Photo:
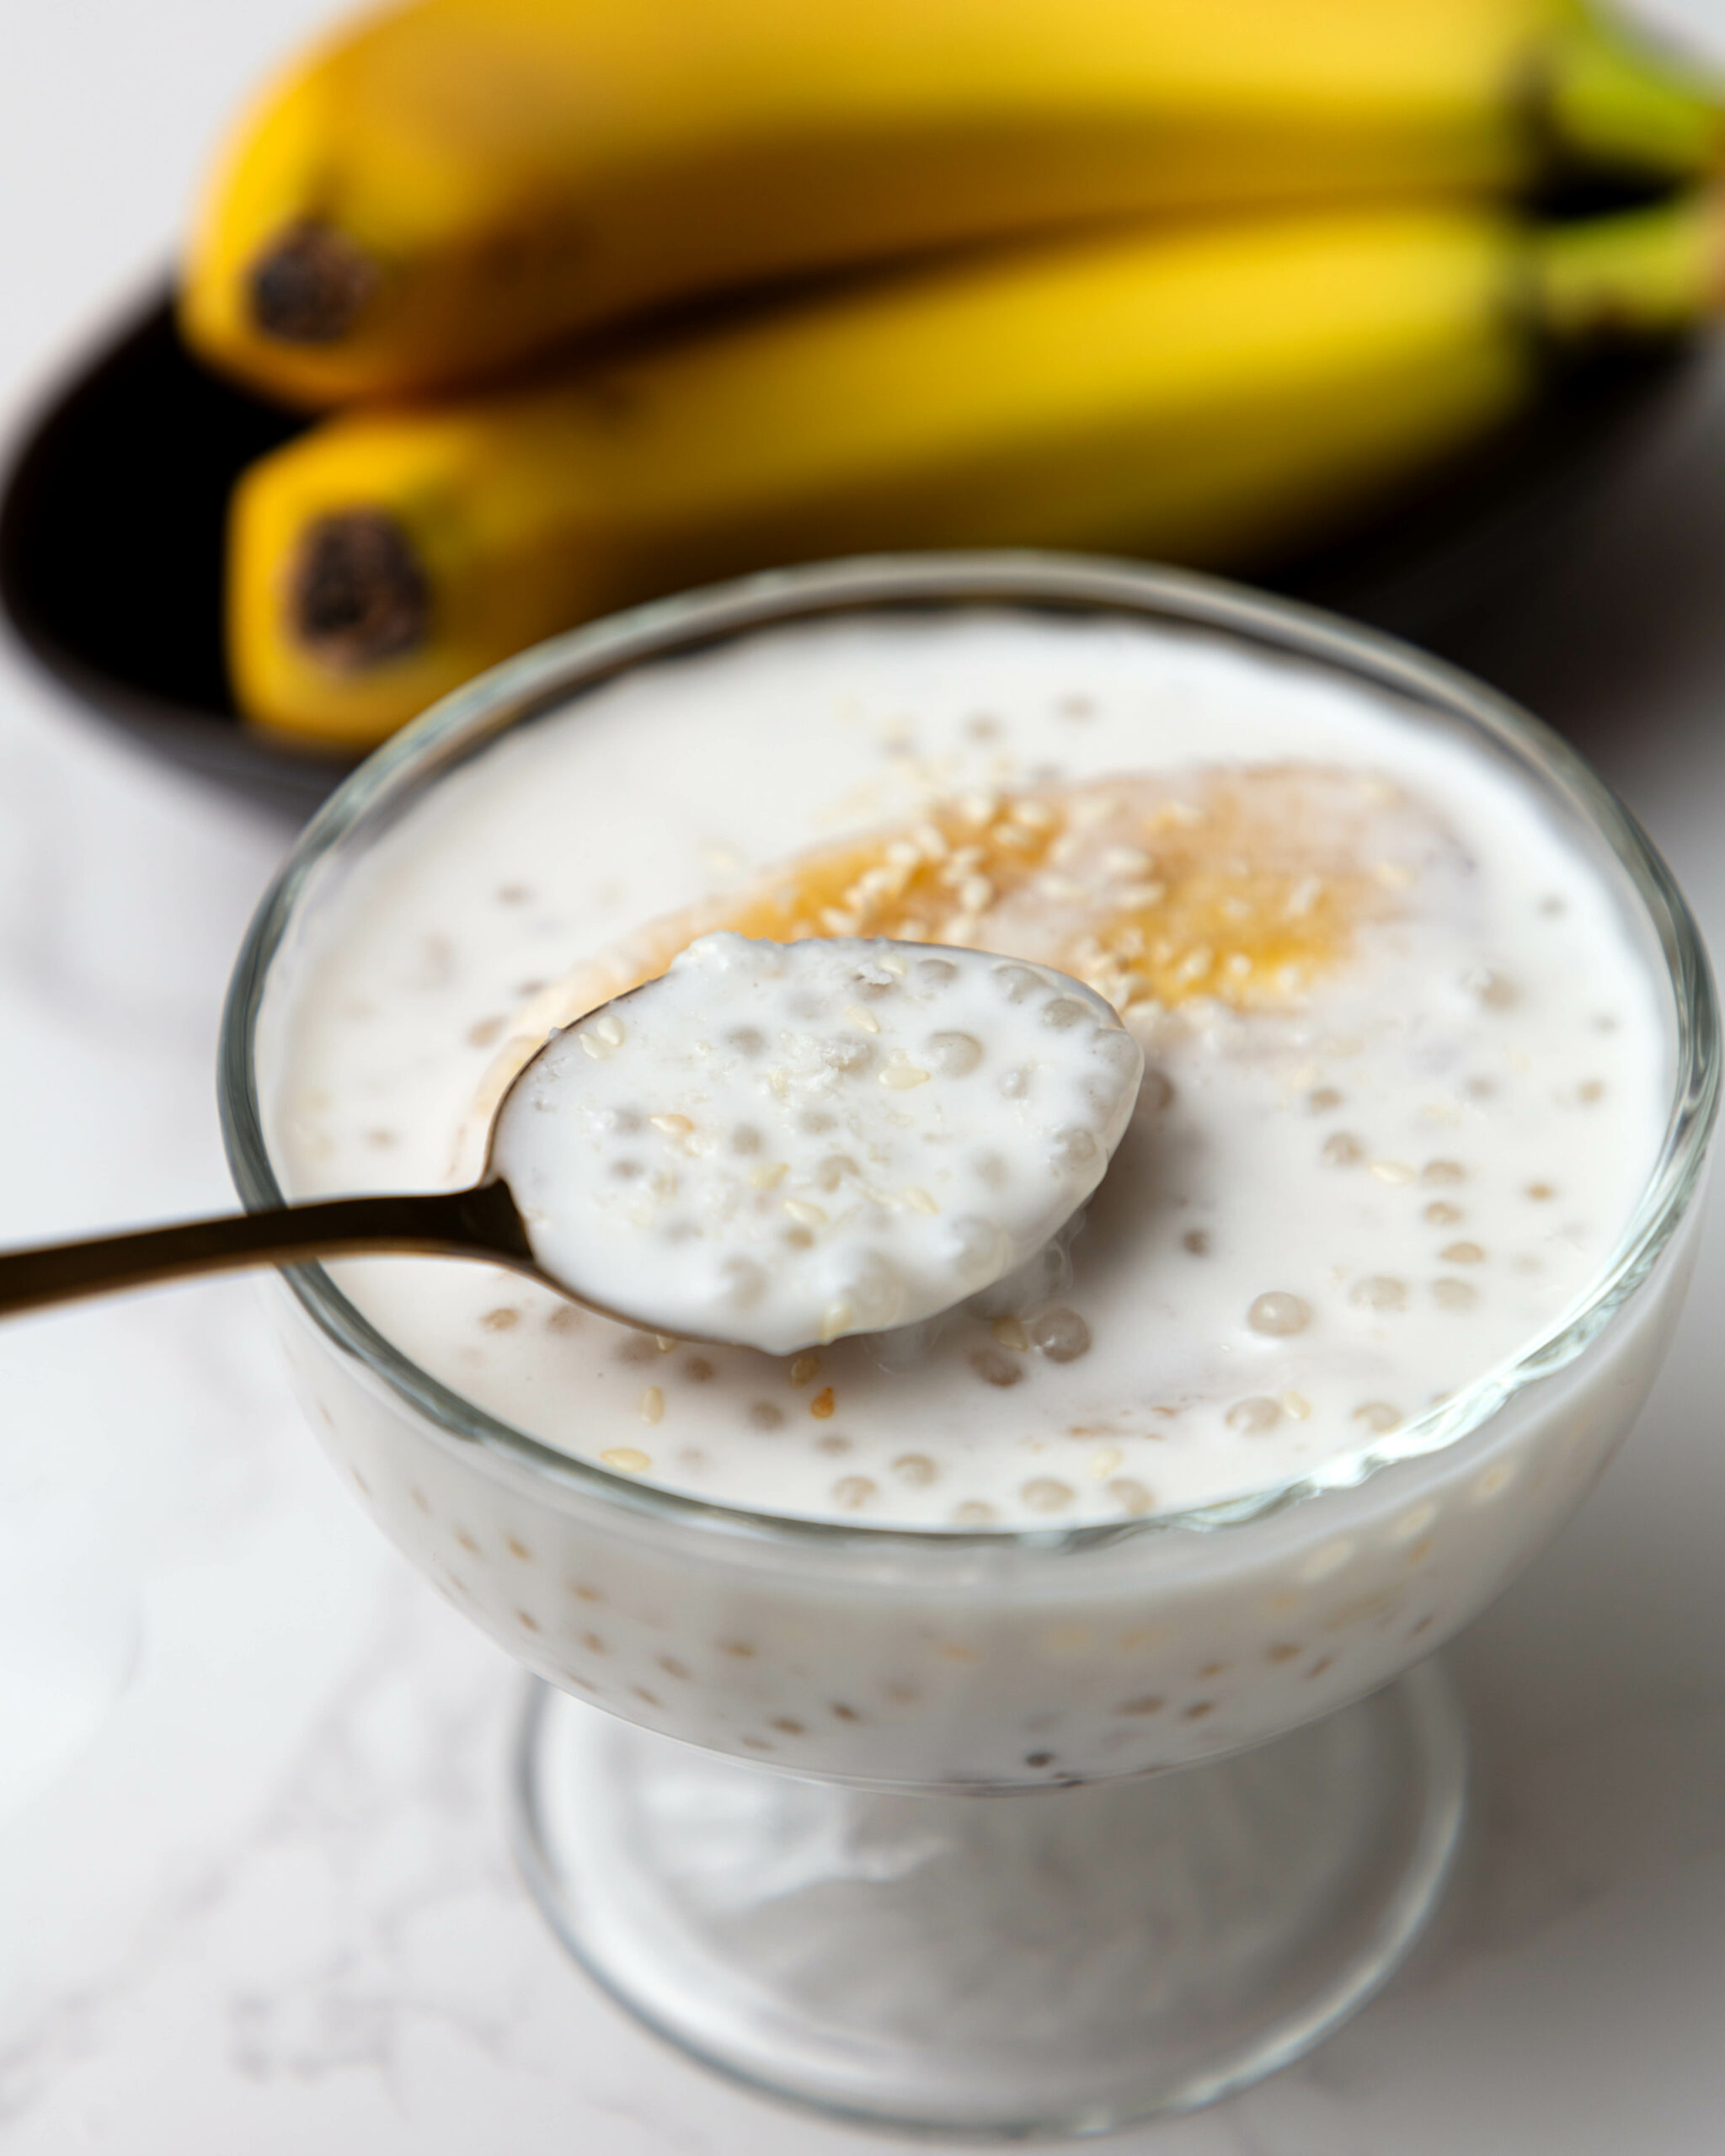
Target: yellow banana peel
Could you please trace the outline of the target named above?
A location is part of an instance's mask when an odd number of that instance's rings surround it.
[[[823,295],[487,395],[334,415],[252,467],[236,492],[229,542],[230,666],[243,712],[261,726],[321,747],[365,749],[465,678],[543,636],[621,605],[751,568],[872,549],[1028,545],[1124,551],[1235,569],[1300,546],[1517,411],[1537,392],[1553,348],[1598,334],[1669,334],[1713,307],[1725,259],[1720,203],[1712,191],[1548,231],[1483,205],[1362,208],[1204,227],[1124,231],[973,259]]]
[[[1569,168],[1661,179],[1697,173],[1718,157],[1722,122],[1710,87],[1567,0],[415,0],[340,29],[265,92],[222,158],[198,220],[185,273],[181,318],[190,343],[214,362],[276,396],[312,406],[474,382],[598,326],[703,293],[1096,219],[1263,204],[1514,190]]]

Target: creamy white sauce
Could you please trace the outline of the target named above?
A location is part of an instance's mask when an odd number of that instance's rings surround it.
[[[1513,1357],[1583,1300],[1633,1211],[1662,1136],[1670,1029],[1612,888],[1509,770],[1381,696],[1215,638],[1121,623],[980,611],[794,627],[638,671],[500,743],[408,814],[312,921],[292,1001],[268,1012],[283,1075],[270,1107],[273,1148],[294,1193],[453,1183],[457,1146],[501,1035],[544,984],[647,921],[817,843],[902,822],[967,789],[1073,786],[1135,772],[1306,764],[1382,777],[1442,836],[1399,913],[1362,929],[1347,960],[1281,1012],[1239,1012],[1210,999],[1129,1014],[1150,1066],[1137,1110],[1070,1258],[1028,1312],[964,1311],[889,1351],[861,1337],[790,1358],[685,1345],[589,1316],[501,1272],[429,1260],[372,1260],[339,1267],[342,1286],[377,1326],[443,1381],[556,1447],[724,1503],[879,1524],[1065,1525],[1182,1508],[1277,1484],[1361,1446]]]
[[[932,1319],[1028,1264],[1096,1187],[1130,1117],[1143,1070],[1142,1054],[1104,1000],[1065,974],[980,953],[853,938],[777,943],[720,932],[697,939],[660,978],[556,1035],[508,1094],[495,1128],[491,1161],[515,1196],[541,1270],[574,1293],[657,1332],[749,1347],[777,1354]]]

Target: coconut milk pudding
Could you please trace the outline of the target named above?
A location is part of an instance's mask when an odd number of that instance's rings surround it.
[[[428,1444],[371,1389],[304,1343],[295,1350],[318,1419],[378,1515],[451,1594],[558,1683],[697,1741],[862,1778],[1001,1781],[1131,1769],[1246,1742],[1379,1683],[1470,1616],[1574,1503],[1626,1426],[1653,1369],[1658,1313],[1631,1325],[1607,1375],[1555,1380],[1537,1412],[1506,1410],[1501,1433],[1350,1481],[1429,1411],[1504,1365],[1583,1304],[1634,1213],[1661,1145],[1671,1086],[1672,1016],[1621,896],[1508,766],[1368,687],[1212,633],[1108,617],[957,609],[794,623],[638,668],[505,736],[420,798],[312,908],[259,1027],[271,1146],[291,1195],[462,1185],[478,1171],[496,1104],[549,1033],[664,970],[698,938],[875,938],[996,954],[986,987],[1008,1011],[1016,975],[1053,967],[1117,1013],[1146,1063],[1133,1118],[1075,1232],[946,1316],[777,1355],[633,1330],[498,1269],[415,1257],[331,1268],[370,1324],[446,1387],[559,1453],[724,1508],[931,1534],[927,1573],[850,1573],[808,1556],[788,1581],[740,1545],[692,1560],[643,1524]],[[1050,1079],[982,1006],[961,1023],[911,1011],[889,1049],[942,1089],[964,1173],[987,1174],[989,1116]],[[606,1139],[617,1192],[672,1205],[689,1177],[778,1166],[729,1145],[748,1115],[697,1132],[640,1085]],[[880,1083],[863,1052],[799,1111],[796,1176],[771,1231],[792,1241],[814,1218],[879,1200],[845,1136],[846,1086]],[[1242,1533],[1126,1538],[1058,1576],[1006,1530],[1122,1527],[1301,1481],[1339,1486]],[[858,1005],[857,1049],[907,988],[889,973]]]

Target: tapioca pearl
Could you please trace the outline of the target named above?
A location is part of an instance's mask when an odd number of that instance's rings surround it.
[[[1146,1068],[1140,1081],[1138,1106],[1146,1113],[1161,1113],[1172,1105],[1176,1090],[1164,1072]],[[1137,1054],[1135,1045],[1124,1033],[1103,1033],[1098,1037],[1099,1044],[1121,1043],[1123,1052],[1113,1059],[1122,1068],[1127,1067],[1130,1058]]]
[[[1415,1506],[1391,1524],[1388,1538],[1392,1545],[1403,1545],[1417,1540],[1429,1530],[1438,1517],[1438,1506],[1427,1501]]]
[[[1033,1089],[1034,1075],[1027,1066],[1016,1066],[1003,1074],[998,1082],[998,1091],[1003,1097],[1012,1100],[1023,1100],[1029,1098]]]
[[[925,1042],[920,1053],[930,1067],[942,1077],[958,1078],[970,1075],[984,1059],[984,1045],[973,1035],[959,1031],[943,1031],[932,1033]]]
[[[1373,1434],[1385,1434],[1398,1428],[1405,1419],[1401,1411],[1391,1402],[1373,1400],[1363,1402],[1354,1408],[1351,1419]]]
[[[757,1127],[745,1123],[736,1125],[729,1134],[728,1142],[729,1151],[737,1155],[745,1157],[756,1155],[761,1151],[763,1142],[762,1134]]]
[[[1022,1353],[1028,1352],[1030,1345],[1029,1335],[1023,1321],[1015,1316],[1005,1315],[991,1321],[990,1331],[996,1342],[1010,1352]]]
[[[722,1259],[715,1272],[721,1301],[732,1310],[746,1310],[758,1303],[766,1287],[766,1278],[762,1267],[756,1262],[736,1253]]]
[[[1321,1158],[1324,1165],[1333,1167],[1355,1166],[1365,1156],[1365,1147],[1360,1139],[1351,1133],[1334,1133],[1325,1140],[1321,1150]]]
[[[996,990],[1009,1003],[1018,1004],[1039,992],[1045,992],[1047,985],[1045,978],[1022,965],[1005,963],[992,969],[991,979]],[[1075,1006],[1081,1013],[1083,1006]]]
[[[1489,1465],[1477,1479],[1469,1491],[1470,1500],[1477,1506],[1489,1503],[1504,1493],[1518,1477],[1520,1470],[1519,1462],[1500,1461]]]
[[[916,959],[913,969],[913,977],[916,985],[926,993],[936,993],[949,988],[958,977],[959,968],[953,961],[932,956]],[[1029,978],[1033,982],[1036,977],[1030,974]],[[1001,969],[996,969],[996,979]]]
[[[1073,997],[1056,996],[1044,1006],[1040,1015],[1041,1023],[1051,1031],[1065,1032],[1087,1020],[1094,1022],[1092,1008]]]
[[[1278,1400],[1264,1396],[1255,1396],[1239,1400],[1228,1409],[1224,1419],[1228,1428],[1242,1434],[1261,1434],[1274,1428],[1281,1419],[1283,1410]]]
[[[1445,1263],[1474,1265],[1484,1262],[1487,1254],[1482,1246],[1471,1241],[1458,1241],[1447,1246],[1440,1251],[1439,1257]]]
[[[1338,1539],[1322,1545],[1310,1553],[1295,1568],[1295,1577],[1303,1584],[1313,1584],[1338,1573],[1351,1561],[1354,1555],[1354,1545],[1351,1540]]]
[[[1435,1280],[1430,1284],[1433,1299],[1439,1308],[1455,1314],[1473,1309],[1478,1302],[1479,1290],[1471,1281],[1445,1277]]]
[[[831,1486],[830,1494],[834,1502],[844,1510],[860,1510],[879,1494],[878,1485],[871,1479],[863,1476],[852,1475],[839,1478]]]
[[[1354,1305],[1384,1313],[1399,1311],[1406,1308],[1408,1298],[1407,1283],[1399,1278],[1386,1275],[1369,1275],[1356,1280],[1349,1289],[1349,1299]]]
[[[969,1164],[970,1170],[986,1187],[997,1191],[1004,1189],[1012,1180],[1011,1166],[1003,1155],[995,1151],[986,1151],[973,1155]]]
[[[1134,1477],[1117,1477],[1106,1485],[1106,1493],[1119,1508],[1123,1514],[1130,1518],[1142,1518],[1152,1510],[1156,1502],[1153,1492],[1145,1484]]]
[[[1071,1126],[1057,1132],[1049,1144],[1049,1164],[1055,1174],[1060,1178],[1088,1175],[1100,1151],[1095,1136],[1081,1126]]]
[[[1463,977],[1462,985],[1475,1000],[1487,1009],[1500,1011],[1513,1008],[1519,1000],[1519,991],[1514,982],[1501,973],[1491,969],[1479,968],[1471,970]]]
[[[891,1471],[903,1482],[911,1487],[927,1487],[937,1480],[940,1471],[937,1463],[927,1454],[911,1453],[900,1455],[891,1462]]]
[[[1074,1362],[1089,1352],[1093,1340],[1089,1323],[1076,1311],[1063,1305],[1044,1310],[1031,1318],[1025,1327],[1029,1342],[1047,1360],[1059,1364]]]
[[[782,1428],[785,1418],[782,1410],[770,1401],[758,1401],[750,1405],[746,1418],[751,1428],[762,1433],[770,1433]]]
[[[1456,1225],[1465,1218],[1464,1209],[1446,1201],[1436,1200],[1424,1207],[1422,1217],[1428,1224],[1436,1226],[1448,1226]]]
[[[1022,1486],[1019,1493],[1021,1500],[1028,1509],[1044,1514],[1051,1514],[1067,1509],[1075,1501],[1076,1493],[1070,1485],[1055,1477],[1040,1476],[1031,1478]]]
[[[836,1153],[824,1156],[814,1168],[814,1179],[818,1187],[828,1194],[837,1191],[846,1177],[855,1178],[860,1172],[857,1163],[851,1155]]]
[[[1311,1305],[1301,1298],[1287,1291],[1274,1290],[1263,1293],[1253,1300],[1247,1311],[1247,1322],[1252,1331],[1267,1337],[1292,1337],[1308,1329],[1314,1315]]]
[[[953,1508],[951,1517],[953,1523],[962,1526],[980,1527],[992,1524],[998,1518],[997,1508],[990,1502],[972,1499],[962,1502]]]
[[[805,1134],[818,1136],[826,1134],[837,1128],[836,1118],[830,1113],[822,1109],[811,1108],[804,1110],[798,1118],[798,1126]]]
[[[1420,1180],[1425,1185],[1451,1186],[1458,1184],[1466,1180],[1466,1171],[1463,1165],[1451,1159],[1438,1158],[1427,1161],[1420,1171]]]
[[[1401,1187],[1415,1182],[1417,1171],[1408,1164],[1394,1159],[1381,1159],[1370,1161],[1368,1171],[1374,1180],[1390,1187]]]
[[[1007,1352],[991,1343],[971,1349],[968,1359],[971,1369],[985,1383],[1000,1389],[1010,1388],[1021,1382],[1025,1374],[1023,1364]]]
[[[943,1255],[960,1278],[996,1278],[1001,1272],[1006,1240],[1005,1231],[996,1224],[972,1214],[954,1219],[943,1238]]]

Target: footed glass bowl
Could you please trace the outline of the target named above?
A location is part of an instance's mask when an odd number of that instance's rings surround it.
[[[1203,579],[1102,562],[1012,555],[857,561],[769,576],[644,609],[539,647],[450,698],[370,760],[311,826],[260,911],[235,974],[222,1052],[222,1100],[232,1167],[248,1206],[281,1200],[265,1135],[312,910],[343,904],[350,873],[401,812],[493,742],[633,667],[775,623],[845,611],[989,605],[1137,616],[1242,641],[1375,688],[1520,771],[1616,891],[1668,1019],[1671,1090],[1666,1138],[1639,1205],[1583,1310],[1429,1412],[1306,1479],[1201,1513],[1078,1529],[973,1533],[866,1529],[750,1514],[657,1490],[551,1450],[448,1390],[377,1333],[318,1267],[287,1273],[279,1301],[287,1353],[313,1426],[364,1505],[434,1582],[535,1674],[517,1763],[517,1847],[530,1887],[568,1946],[622,2003],[698,2058],[774,2094],[857,2119],[979,2137],[1086,2133],[1208,2101],[1298,2057],[1370,1995],[1402,1957],[1439,1896],[1464,1817],[1465,1739],[1433,1652],[1495,1598],[1577,1506],[1632,1423],[1663,1355],[1684,1292],[1717,1089],[1718,1032],[1710,974],[1690,915],[1648,841],[1571,750],[1487,691],[1409,650],[1314,613]]]

